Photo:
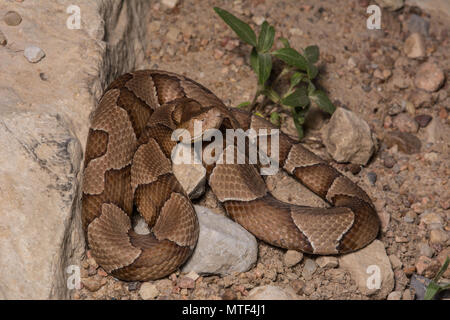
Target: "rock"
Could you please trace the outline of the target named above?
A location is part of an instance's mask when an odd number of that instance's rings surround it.
[[[448,234],[446,231],[438,229],[434,229],[430,231],[430,243],[434,244],[438,244],[445,245],[447,242],[449,238]]]
[[[0,202],[0,224],[3,235],[0,239],[0,296],[11,299],[48,298],[53,294],[63,296],[66,290],[66,274],[64,269],[57,267],[76,263],[72,261],[72,250],[81,256],[82,243],[80,226],[72,226],[77,185],[77,177],[82,156],[81,147],[77,139],[70,131],[67,124],[57,115],[30,112],[18,113],[3,113],[0,123],[0,139],[2,146],[0,150],[0,181],[2,181],[2,194]],[[61,250],[66,245],[67,252]],[[68,245],[66,237],[71,240]]]
[[[438,118],[433,118],[431,122],[429,124],[425,129],[426,142],[429,143],[436,144],[445,141],[446,133],[447,132],[445,128],[441,122]]]
[[[255,263],[257,259],[257,243],[255,237],[249,233],[238,224],[223,216],[213,213],[207,208],[199,206],[195,206],[200,226],[200,232],[198,242],[193,254],[186,264],[182,268],[183,272],[195,271],[199,274],[217,274],[224,275],[231,274],[235,272],[244,272],[249,270]]]
[[[396,103],[397,104],[393,104],[390,108],[389,106],[388,112],[387,110],[388,115],[393,116],[397,115],[404,111],[405,108],[401,105]]]
[[[1,27],[7,36],[10,44],[14,38],[13,47],[1,51],[0,66],[0,101],[0,162],[0,185],[0,299],[69,299],[72,295],[71,285],[76,284],[76,267],[80,263],[86,244],[81,227],[78,193],[81,189],[79,180],[83,146],[88,133],[89,116],[107,83],[117,76],[144,64],[143,26],[147,23],[147,15],[154,3],[146,0],[127,1],[123,0],[106,1],[101,5],[94,1],[77,2],[81,9],[82,30],[78,31],[67,28],[66,23],[72,15],[65,10],[70,3],[63,4],[52,1],[42,1],[37,5],[31,1],[25,1],[19,4],[12,1],[0,1]],[[25,48],[31,44],[35,44],[44,49],[50,59],[45,58],[36,66],[31,65],[16,48]],[[16,8],[24,18],[25,23],[15,27],[7,27],[2,17],[11,7]],[[49,81],[45,83],[39,73],[49,74]],[[105,44],[105,33],[114,36]],[[43,86],[50,86],[51,90],[43,90]]]
[[[407,57],[412,58],[421,58],[425,57],[426,53],[424,40],[423,39],[420,33],[412,33],[406,40],[404,44],[404,51]]]
[[[177,42],[178,38],[179,33],[180,35],[180,31],[177,27],[171,26],[168,31],[166,35],[166,37],[169,41],[173,42]]]
[[[306,280],[311,280],[312,278],[312,276],[317,269],[318,266],[317,265],[315,261],[311,259],[306,259],[305,262],[302,273],[303,278]]]
[[[177,281],[177,286],[183,289],[191,289],[195,288],[195,282],[192,278],[184,276],[185,277],[180,277]]]
[[[188,273],[185,276],[188,278],[193,279],[191,280],[196,281],[200,276],[194,271],[192,271]]]
[[[43,59],[45,56],[45,52],[40,48],[36,46],[28,46],[30,47],[26,47],[24,51],[24,55],[27,60],[32,63],[36,63]]]
[[[395,159],[391,156],[386,156],[383,160],[383,165],[388,168],[392,168],[396,163]]]
[[[429,22],[424,19],[420,16],[415,14],[411,14],[407,22],[407,27],[409,32],[412,33],[418,33],[423,35],[424,36],[428,36],[429,30]]]
[[[315,261],[320,268],[335,268],[339,265],[338,260],[336,257],[332,256],[319,256]]]
[[[427,287],[431,280],[419,275],[413,274],[411,278],[410,285],[411,288],[415,291],[415,295],[417,300],[424,300],[425,294]]]
[[[141,284],[140,283],[140,282],[135,281],[137,282],[132,282],[128,283],[128,290],[131,291],[135,291],[139,289],[140,289]]]
[[[389,259],[391,263],[392,267],[394,270],[399,269],[402,267],[402,263],[399,258],[395,255],[391,255],[390,254]]]
[[[450,247],[448,247],[444,249],[438,254],[437,259],[439,261],[440,265],[442,265],[444,264],[447,257],[450,258]],[[450,279],[450,268],[447,268],[443,275],[444,278]]]
[[[159,296],[160,293],[155,284],[148,282],[146,282],[141,285],[139,292],[139,293],[142,299],[147,300],[152,300]]]
[[[16,26],[20,24],[22,20],[22,18],[19,13],[18,13],[14,11],[8,11],[4,16],[3,21],[9,26]]]
[[[390,11],[395,11],[403,7],[404,3],[404,0],[376,0],[376,3],[380,5],[381,7],[389,10]]]
[[[408,114],[404,113],[402,113],[393,118],[393,124],[400,132],[404,132],[415,133],[418,131],[419,127],[418,123]]]
[[[413,300],[413,293],[412,295],[411,290],[408,289],[404,291],[402,295],[402,300]]]
[[[377,180],[377,176],[375,172],[373,172],[371,171],[367,173],[367,177],[371,185],[374,186]]]
[[[175,176],[191,199],[195,199],[199,197],[203,194],[205,190],[206,176],[206,170],[201,163],[200,157],[194,152],[195,157],[194,161],[188,161],[191,163],[182,163],[183,155],[188,154],[193,151],[190,146],[185,144],[179,143],[176,147],[175,151],[172,155],[174,164],[173,162],[172,168]]]
[[[303,253],[293,250],[289,250],[285,253],[284,258],[284,262],[287,267],[292,267],[298,264],[303,258]]]
[[[419,139],[415,136],[409,133],[397,131],[393,131],[385,134],[384,141],[389,148],[394,147],[392,146],[397,145],[399,150],[407,154],[412,154],[419,153],[421,148],[421,143]]]
[[[432,120],[432,116],[424,114],[420,114],[422,115],[418,115],[414,118],[417,123],[418,123],[419,127],[423,128],[427,126],[430,122]]]
[[[442,85],[444,83],[445,77],[444,73],[440,67],[436,63],[430,62],[426,62],[421,65],[417,71],[414,82],[416,87],[424,90],[428,92],[434,92],[438,90]]]
[[[179,0],[162,0],[162,4],[168,8],[171,9],[176,8],[174,7],[178,4]]]
[[[421,224],[430,225],[435,224],[441,226],[443,225],[443,220],[440,214],[433,212],[425,212],[427,213],[423,213],[420,217],[420,222]]]
[[[415,266],[416,270],[419,275],[423,275],[428,278],[434,277],[437,272],[438,271],[440,266],[438,262],[429,258],[424,256],[420,256]]]
[[[408,223],[414,223],[417,216],[417,214],[413,211],[408,211],[403,218],[404,221]]]
[[[88,278],[82,279],[82,283],[85,288],[91,292],[95,292],[99,290],[106,282],[103,279],[95,277],[92,277]]]
[[[5,46],[7,43],[7,39],[6,37],[0,29],[0,44],[1,46]]]
[[[431,94],[422,90],[416,90],[409,96],[409,100],[412,102],[415,107],[416,108],[420,108],[422,107],[427,108],[432,107],[435,102],[435,100]]]
[[[426,243],[420,243],[419,246],[419,252],[421,256],[424,256],[430,258],[432,257],[434,253],[432,248]]]
[[[400,291],[394,291],[392,292],[388,295],[387,300],[401,300],[402,296],[402,292]]]
[[[322,130],[323,141],[329,154],[338,162],[348,162],[365,165],[372,155],[375,149],[375,145],[370,128],[366,122],[360,118],[354,113],[348,110],[339,107],[333,114],[329,122]]]
[[[399,89],[404,89],[408,88],[411,84],[411,80],[409,76],[401,69],[395,68],[397,69],[394,69],[392,78],[391,79],[393,86]]]
[[[283,289],[277,286],[269,285],[265,285],[267,286],[262,286],[254,288],[250,291],[246,299],[249,300],[296,300],[297,298],[295,293],[287,289]]]
[[[368,246],[358,251],[340,257],[339,262],[340,268],[350,271],[352,279],[356,282],[360,292],[368,296],[373,296],[379,299],[385,299],[394,287],[394,275],[389,258],[388,257],[385,250],[384,245],[381,241],[375,240]]]

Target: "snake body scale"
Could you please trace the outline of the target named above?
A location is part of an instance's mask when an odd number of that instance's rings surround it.
[[[195,247],[199,232],[199,224],[191,202],[172,172],[171,153],[177,142],[171,140],[172,132],[178,128],[192,129],[194,120],[201,120],[204,128],[226,129],[275,128],[269,121],[235,108],[228,108],[209,90],[189,78],[173,73],[157,70],[143,70],[125,74],[113,81],[105,91],[92,115],[86,146],[82,188],[82,221],[92,256],[105,271],[117,278],[127,281],[145,281],[161,278],[173,272],[188,259]],[[286,135],[279,133],[279,166],[330,204],[331,208],[318,208],[298,206],[279,201],[270,194],[255,164],[215,164],[207,166],[209,186],[230,217],[259,239],[278,247],[323,255],[348,253],[366,246],[377,236],[380,224],[378,216],[368,195],[354,183],[320,158]],[[134,232],[131,222],[132,215],[139,213],[152,231],[145,235]]]

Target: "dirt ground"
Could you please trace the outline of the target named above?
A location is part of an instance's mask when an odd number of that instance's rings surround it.
[[[169,10],[157,1],[148,17],[146,47],[147,64],[141,68],[156,68],[184,74],[208,87],[228,105],[233,106],[252,98],[256,88],[256,78],[249,65],[250,46],[242,43],[211,9],[216,6],[229,10],[251,24],[256,29],[264,18],[276,28],[276,37],[287,37],[297,50],[316,43],[320,49],[320,86],[324,88],[335,105],[352,110],[367,122],[379,141],[379,148],[368,165],[352,177],[372,198],[383,222],[383,229],[378,238],[385,244],[387,254],[394,259],[395,291],[401,292],[403,299],[413,299],[413,293],[410,289],[410,278],[413,273],[420,273],[431,279],[441,258],[448,250],[450,194],[448,179],[450,175],[449,131],[449,78],[450,62],[449,17],[408,6],[394,12],[382,10],[382,30],[367,30],[366,25],[368,1],[340,1],[330,0],[314,1],[244,0],[240,1],[210,0],[205,1],[181,0],[175,8]],[[207,276],[196,279],[194,288],[181,288],[177,285],[180,272],[156,282],[160,293],[157,299],[243,299],[253,287],[269,284],[292,288],[301,299],[372,299],[360,292],[350,274],[340,269],[318,268],[311,279],[305,279],[302,272],[307,256],[297,265],[288,268],[283,262],[285,251],[259,242],[258,264],[248,272],[224,277]],[[92,277],[101,277],[101,289],[89,290],[85,287],[73,294],[75,299],[139,299],[139,284],[120,282],[106,275],[86,259],[83,263],[84,273]],[[417,116],[431,116],[433,120],[413,133],[421,142],[421,151],[411,154],[403,152],[384,138],[387,132],[401,128],[404,123],[395,120],[399,113],[407,115],[406,123]],[[435,61],[448,79],[440,89],[423,97],[413,83],[418,67],[425,61]],[[409,23],[411,15],[416,15],[430,22],[428,35],[424,36],[427,57],[421,59],[406,58],[403,48],[412,27]],[[318,142],[311,145],[316,153],[329,158],[323,148],[319,129],[324,122],[313,117],[306,138]],[[285,119],[281,127],[288,134],[295,135],[295,129],[289,119]],[[434,267],[422,268],[425,260]]]

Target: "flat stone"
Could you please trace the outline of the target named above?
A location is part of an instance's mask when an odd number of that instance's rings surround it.
[[[215,274],[226,275],[238,272],[246,272],[256,263],[257,257],[257,243],[255,237],[238,224],[227,218],[221,215],[214,213],[207,208],[199,206],[194,206],[199,220],[200,232],[198,242],[193,254],[188,261],[182,268],[182,272],[187,272],[194,271],[199,274]]]

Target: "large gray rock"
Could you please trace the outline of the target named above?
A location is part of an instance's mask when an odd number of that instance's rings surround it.
[[[217,274],[224,275],[247,271],[256,263],[258,246],[255,237],[238,224],[223,216],[212,212],[208,208],[200,206],[194,206],[199,220],[200,228],[200,232],[198,242],[193,254],[186,264],[183,266],[182,271],[187,273],[193,271],[199,274]]]
[[[329,122],[322,130],[322,135],[323,141],[328,153],[338,162],[352,162],[350,163],[365,165],[369,160],[375,150],[375,140],[373,137],[369,126],[366,122],[351,111],[343,108],[338,108],[333,114]]]
[[[0,177],[0,299],[32,299],[69,298],[71,293],[66,284],[70,274],[66,273],[66,267],[73,265],[78,266],[85,247],[80,225],[80,203],[77,195],[82,159],[82,147],[86,141],[89,124],[89,115],[107,84],[120,74],[135,69],[137,65],[144,67],[144,48],[141,40],[146,28],[140,28],[152,3],[148,1],[104,0],[100,1],[82,0],[77,1],[61,0],[56,2],[48,0],[37,6],[31,1],[0,1],[0,12],[18,11],[23,19],[19,26],[1,29],[8,41],[6,49],[0,50],[0,146],[0,160],[2,164]],[[80,30],[66,28],[66,22],[73,14],[65,11],[74,4],[80,8]],[[31,45],[41,48],[46,54],[45,59],[28,62],[22,50]]]
[[[386,253],[383,242],[376,240],[364,248],[355,252],[341,256],[339,262],[340,267],[350,272],[352,278],[356,283],[360,291],[367,296],[372,296],[379,299],[385,299],[394,287],[394,275],[389,258]]]

